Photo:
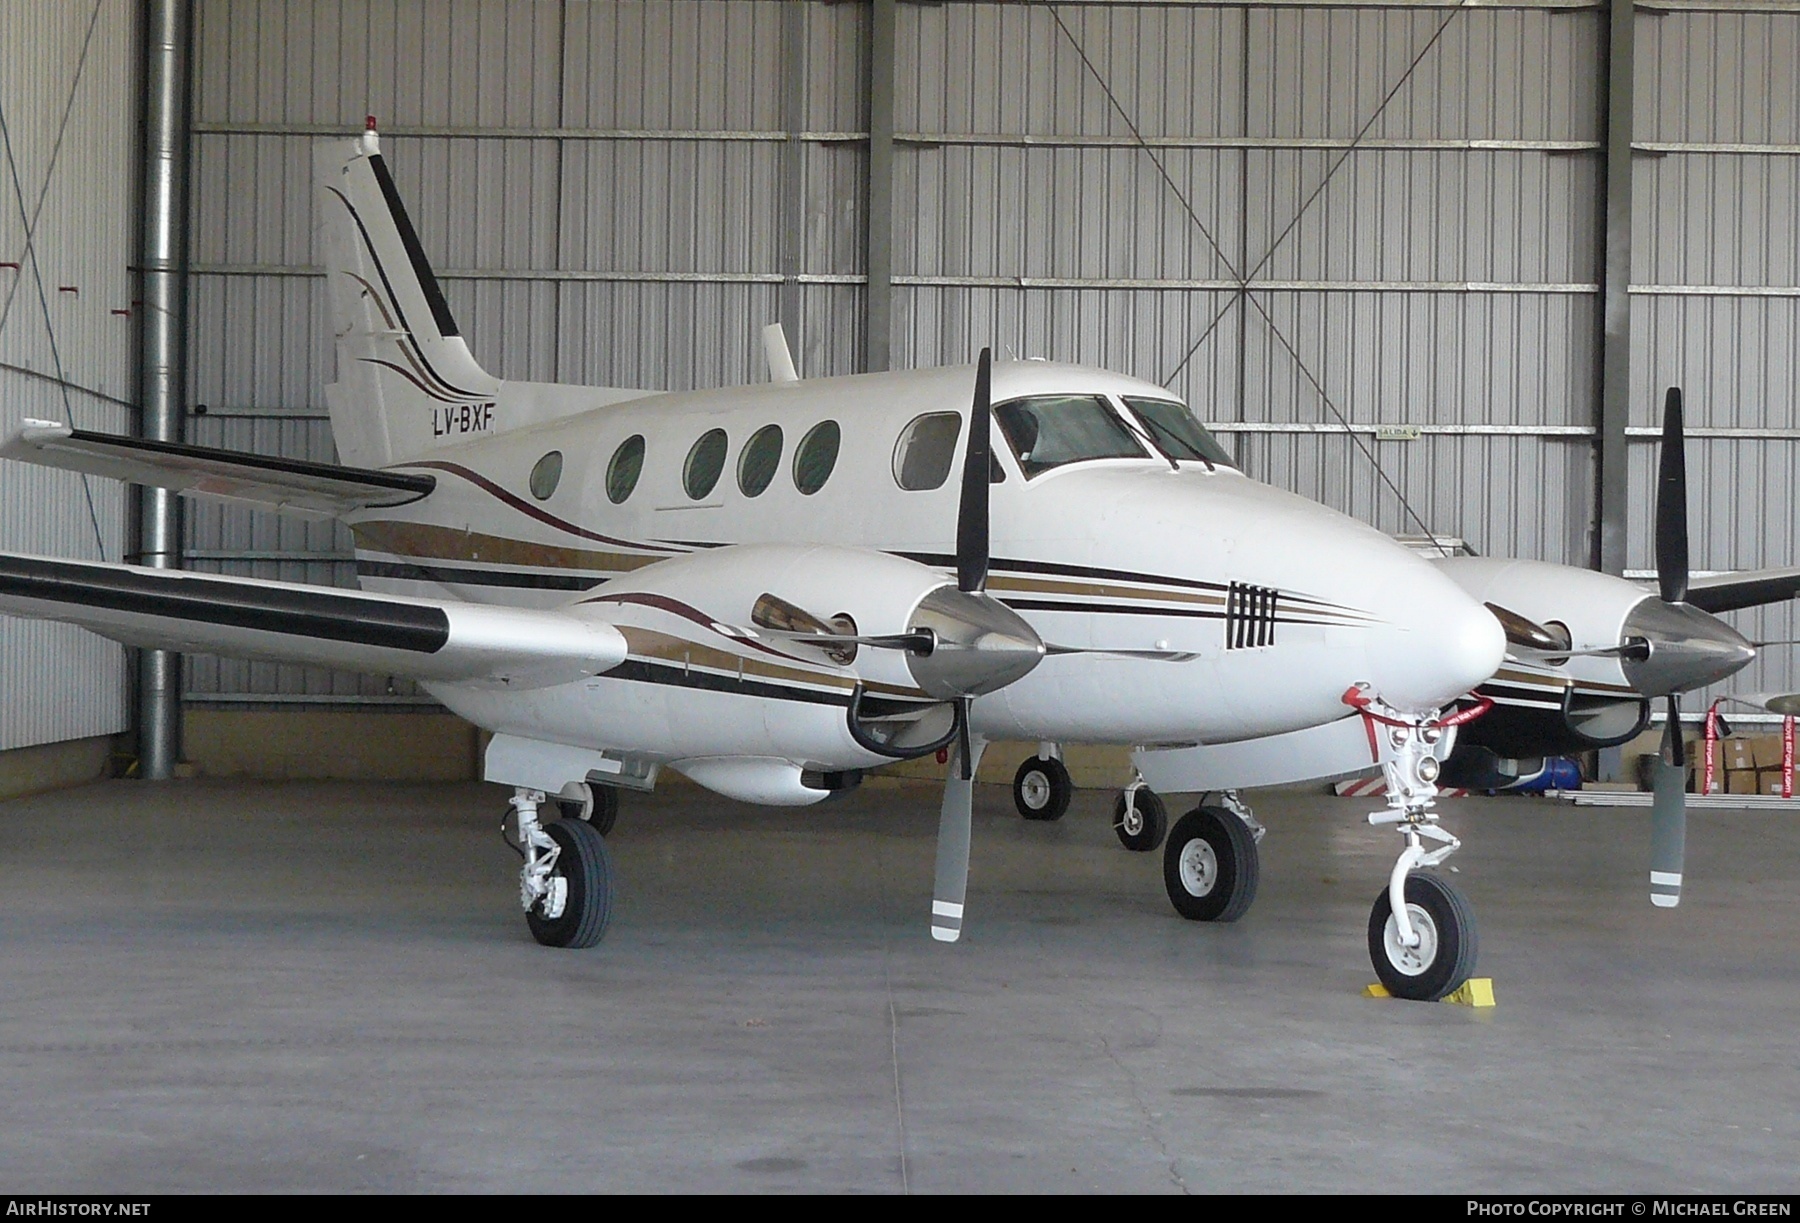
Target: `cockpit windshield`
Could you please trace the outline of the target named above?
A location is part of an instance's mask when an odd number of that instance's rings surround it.
[[[1060,465],[1093,459],[1151,457],[1102,397],[1095,396],[1038,396],[1001,403],[992,412],[1027,478]]]
[[[1187,407],[1179,402],[1128,396],[1123,400],[1157,447],[1173,460],[1192,460],[1236,468],[1236,462],[1223,447],[1198,421]]]

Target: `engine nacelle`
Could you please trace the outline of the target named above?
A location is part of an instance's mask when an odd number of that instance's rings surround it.
[[[1450,769],[1488,772],[1495,759],[1517,761],[1619,745],[1637,736],[1648,723],[1652,705],[1636,684],[1635,663],[1616,656],[1510,659],[1479,691],[1496,702],[1492,711],[1464,727]],[[1547,562],[1461,557],[1435,561],[1442,572],[1475,598],[1522,616],[1548,630],[1556,640],[1574,650],[1618,647],[1629,637],[1634,618],[1647,603],[1662,605],[1655,595],[1636,584],[1611,575]]]
[[[862,769],[935,751],[955,735],[955,701],[921,682],[913,663],[917,653],[951,653],[958,624],[939,605],[968,599],[941,570],[875,551],[824,546],[737,545],[663,561],[577,597],[565,612],[602,621],[622,635],[628,649],[623,662],[577,682],[520,693],[467,685],[433,684],[432,691],[457,712],[519,747],[490,759],[489,779],[558,793],[570,782],[622,784],[605,773],[623,760],[652,777],[656,767],[671,766],[720,794],[760,804],[803,805],[853,784]]]

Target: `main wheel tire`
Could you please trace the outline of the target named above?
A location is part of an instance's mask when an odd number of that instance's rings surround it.
[[[1113,814],[1113,828],[1123,846],[1132,852],[1150,852],[1162,844],[1168,825],[1166,805],[1161,798],[1148,788],[1139,788],[1129,810],[1124,793],[1116,799]]]
[[[619,791],[615,786],[589,785],[592,798],[591,808],[581,800],[561,798],[555,799],[564,820],[581,820],[590,824],[603,836],[610,834],[617,819],[620,804]]]
[[[1013,782],[1013,795],[1017,812],[1027,820],[1048,822],[1060,819],[1067,811],[1072,798],[1073,786],[1069,773],[1060,760],[1031,757],[1024,761],[1016,772]]]
[[[593,790],[594,796],[593,808],[587,822],[594,830],[603,836],[610,834],[616,822],[620,807],[620,792],[616,786],[595,785]]]
[[[1380,982],[1392,996],[1421,1001],[1437,1001],[1460,987],[1474,972],[1478,952],[1476,924],[1466,899],[1455,888],[1436,875],[1413,873],[1405,881],[1405,898],[1409,917],[1422,941],[1418,949],[1400,946],[1388,888],[1383,888],[1372,906],[1368,934],[1371,959]]]
[[[1228,922],[1237,920],[1246,912],[1255,898],[1260,872],[1258,847],[1250,830],[1241,819],[1224,808],[1199,806],[1179,819],[1170,834],[1164,848],[1165,888],[1176,911],[1189,920]]]
[[[611,856],[600,833],[587,822],[575,820],[552,823],[544,830],[561,850],[551,874],[567,880],[567,894],[562,913],[553,919],[543,916],[541,901],[526,913],[527,923],[535,940],[548,947],[589,948],[601,940],[610,922],[614,892]]]

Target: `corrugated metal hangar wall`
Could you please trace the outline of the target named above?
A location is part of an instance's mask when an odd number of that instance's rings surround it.
[[[380,116],[388,158],[476,356],[502,376],[674,389],[763,379],[758,329],[780,318],[806,375],[967,361],[978,348],[1101,365],[1168,383],[1230,439],[1250,471],[1396,531],[1460,535],[1479,551],[1585,564],[1595,555],[1607,154],[1609,4],[1549,2],[911,4],[678,0],[591,3],[209,2],[196,5],[191,262],[191,441],[328,460],[321,386],[330,374],[311,214],[312,145]],[[1695,499],[1696,568],[1755,568],[1795,560],[1796,352],[1800,347],[1800,13],[1792,3],[1640,3],[1636,6],[1630,271],[1629,569],[1648,570],[1654,441],[1662,386],[1687,386]],[[243,511],[196,506],[187,514],[191,564],[230,572],[350,584],[348,533]],[[187,664],[192,701],[401,705],[423,699],[381,680],[196,657]],[[1772,649],[1735,687],[1793,687],[1792,650]],[[1790,605],[1738,618],[1753,639],[1795,637]]]
[[[133,246],[133,20],[129,0],[96,4],[0,4],[0,320],[0,427],[11,429],[23,418],[75,421],[84,427],[125,433],[132,429],[131,253]],[[79,629],[49,622],[0,618],[0,750],[115,733],[127,728],[125,655],[121,648]],[[0,549],[117,562],[125,551],[126,491],[116,482],[7,462],[0,476]]]

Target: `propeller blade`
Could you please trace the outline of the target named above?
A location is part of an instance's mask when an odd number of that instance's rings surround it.
[[[1686,601],[1689,579],[1689,548],[1682,394],[1680,388],[1670,386],[1666,396],[1657,491],[1655,551],[1661,597],[1667,603]]]
[[[967,717],[967,699],[958,702],[959,733],[954,752],[956,757],[947,780],[941,810],[936,853],[931,928],[932,938],[942,942],[957,942],[962,932],[970,853],[973,786],[973,774],[984,744],[969,735]]]
[[[1800,693],[1756,693],[1726,698],[1735,702],[1763,708],[1769,712],[1784,716],[1793,716],[1800,715]]]
[[[1669,699],[1670,720],[1664,736],[1668,759],[1659,754],[1653,779],[1650,879],[1650,897],[1653,905],[1660,907],[1678,906],[1682,886],[1685,849],[1685,801],[1686,779],[1685,755],[1676,700],[1672,695]]]
[[[1577,648],[1563,647],[1548,650],[1512,644],[1508,651],[1508,657],[1516,661],[1535,663],[1547,662],[1553,659],[1565,660],[1576,657],[1614,657],[1638,661],[1648,659],[1651,651],[1650,643],[1641,638],[1632,638],[1619,645]]]
[[[978,360],[958,515],[956,541],[958,589],[967,594],[984,591],[988,569],[990,541],[989,528],[991,448],[991,349],[984,348]]]
[[[1161,649],[1144,649],[1064,646],[1046,642],[1045,649],[1046,655],[1068,655],[1097,654],[1116,657],[1172,662],[1188,662],[1198,657],[1198,653]]]

